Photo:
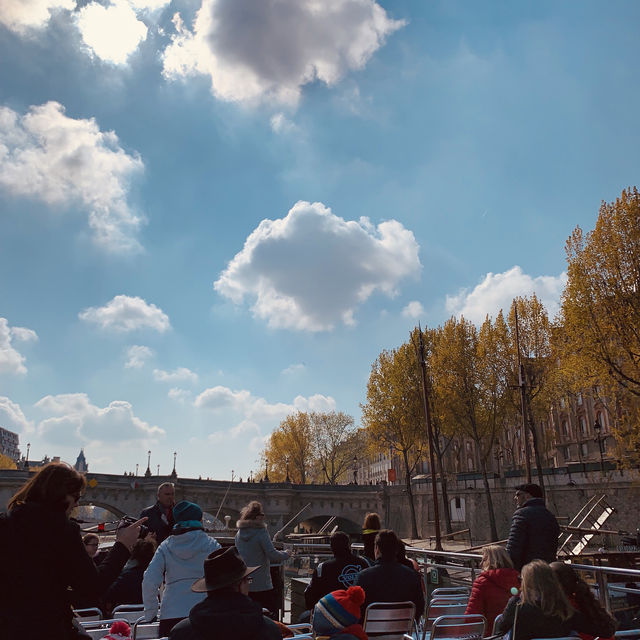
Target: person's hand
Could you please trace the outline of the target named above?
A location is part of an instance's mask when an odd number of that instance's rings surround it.
[[[157,542],[157,537],[155,532],[151,531],[149,531],[145,538],[145,541],[150,541]]]
[[[126,527],[119,528],[116,533],[116,540],[126,546],[130,553],[139,536],[140,529],[140,525],[147,521],[148,517],[144,517]]]

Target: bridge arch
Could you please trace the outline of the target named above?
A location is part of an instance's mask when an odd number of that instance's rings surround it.
[[[103,509],[113,514],[117,520],[118,519],[126,515],[125,512],[109,503],[98,500],[84,500],[80,499],[82,500],[78,503],[78,507],[95,507]]]

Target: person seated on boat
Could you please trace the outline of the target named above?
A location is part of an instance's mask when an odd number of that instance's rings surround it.
[[[248,596],[252,576],[260,567],[248,567],[240,556],[235,546],[224,549],[219,549],[210,554],[204,562],[204,576],[193,583],[190,589],[197,594],[207,593],[207,597],[192,608],[187,619],[180,622],[169,633],[170,640],[257,640],[281,640],[282,636],[277,624],[262,614],[262,607]]]
[[[513,567],[512,560],[504,548],[498,545],[490,545],[483,548],[480,566],[482,573],[475,578],[465,614],[479,614],[484,616],[487,622],[486,631],[486,636],[490,636],[493,628],[495,618],[501,614],[512,595],[518,593],[520,584],[519,574]]]
[[[345,590],[336,590],[326,595],[317,602],[314,609],[312,625],[316,640],[330,639],[335,640],[367,640],[367,636],[359,622],[361,607],[365,600],[365,592],[360,586],[352,586]]]
[[[425,602],[420,575],[414,570],[398,562],[397,558],[399,542],[398,538],[392,530],[380,530],[376,536],[374,551],[376,558],[375,565],[361,571],[357,576],[356,584],[364,589],[366,596],[362,611],[362,619],[368,605],[374,602],[398,602],[410,600],[415,603],[415,615],[417,620],[423,615]]]
[[[117,578],[107,591],[103,599],[105,604],[105,614],[108,616],[114,607],[124,604],[139,604],[143,603],[142,586],[144,574],[154,555],[157,547],[154,538],[150,535],[143,539],[139,539],[135,544],[131,554],[131,558]]]
[[[550,565],[571,605],[585,616],[592,623],[593,627],[608,625],[608,632],[602,635],[601,640],[612,640],[616,629],[616,621],[601,605],[587,584],[570,565],[562,562],[554,562]],[[581,640],[594,640],[595,636],[588,633],[580,633]]]
[[[609,624],[600,622],[595,623],[571,606],[555,574],[549,565],[542,560],[534,560],[523,567],[521,573],[521,597],[515,596],[510,599],[496,627],[496,634],[504,634],[512,630],[511,640],[531,640],[535,638],[550,638],[568,636],[574,632],[583,633],[590,633],[596,636],[607,635],[610,630]]]
[[[202,520],[203,514],[202,509],[196,504],[186,501],[181,501],[174,506],[172,516],[175,523],[172,529],[172,534],[160,544],[144,575],[142,587],[145,621],[152,621],[158,614],[158,592],[164,580],[165,588],[160,607],[159,618],[160,622],[159,637],[167,636],[172,627],[187,616],[192,607],[205,597],[191,590],[190,586],[195,579],[202,575],[203,562],[209,554],[220,548],[220,544],[203,530]]]
[[[330,545],[334,558],[320,563],[314,570],[311,580],[304,593],[305,603],[308,610],[306,618],[308,621],[310,612],[321,597],[336,590],[343,589],[353,586],[360,571],[369,567],[368,561],[362,557],[352,553],[350,540],[348,535],[341,531],[336,531],[330,535]]]

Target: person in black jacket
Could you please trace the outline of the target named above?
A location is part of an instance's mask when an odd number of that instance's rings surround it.
[[[174,524],[172,510],[175,505],[175,488],[173,483],[167,482],[160,484],[157,490],[157,500],[155,504],[146,508],[141,512],[140,517],[147,517],[146,525],[151,532],[155,534],[158,545],[170,535]]]
[[[354,555],[351,551],[350,538],[345,532],[337,531],[330,536],[330,545],[334,558],[321,563],[314,569],[310,583],[304,593],[306,608],[310,611],[321,598],[327,594],[339,590],[345,590],[354,585],[359,572],[370,566],[368,561],[363,557]]]
[[[356,580],[356,584],[364,589],[366,597],[362,609],[362,620],[369,604],[373,602],[390,602],[413,601],[415,605],[415,612],[416,620],[422,616],[425,604],[420,575],[414,570],[398,562],[397,557],[399,541],[395,533],[390,530],[380,530],[376,536],[374,550],[376,558],[375,565],[360,572]]]
[[[207,598],[193,607],[188,617],[177,624],[169,633],[170,640],[257,640],[281,640],[282,636],[278,627],[273,621],[263,616],[261,606],[248,597],[251,574],[260,567],[248,567],[238,553],[236,546],[225,549],[219,549],[210,554],[204,562],[204,577],[196,581],[191,588],[194,592],[200,593],[207,592]]]
[[[89,597],[98,597],[117,576],[129,557],[130,551],[138,537],[142,520],[118,530],[115,544],[106,559],[97,568],[85,549],[78,524],[68,519],[72,509],[77,505],[85,486],[85,478],[65,463],[51,463],[41,468],[8,502],[8,517],[3,517],[0,526],[0,639],[40,640],[45,637],[65,640],[78,637],[73,625],[69,587]]]
[[[519,570],[526,564],[535,559],[541,559],[549,563],[555,560],[557,551],[560,530],[556,518],[545,506],[540,486],[536,484],[525,484],[517,487],[514,498],[516,505],[516,510],[513,516],[506,548],[513,562],[515,570]]]

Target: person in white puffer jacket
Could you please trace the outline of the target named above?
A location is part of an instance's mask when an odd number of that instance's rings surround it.
[[[144,575],[142,586],[145,621],[150,621],[158,616],[158,591],[164,580],[165,588],[160,607],[160,620],[159,637],[168,636],[171,629],[180,621],[188,616],[192,607],[205,598],[206,594],[196,593],[191,590],[192,583],[202,576],[204,561],[209,554],[221,547],[219,542],[204,532],[202,522],[203,510],[196,504],[186,501],[181,501],[173,507],[174,524],[171,535],[160,544]]]

